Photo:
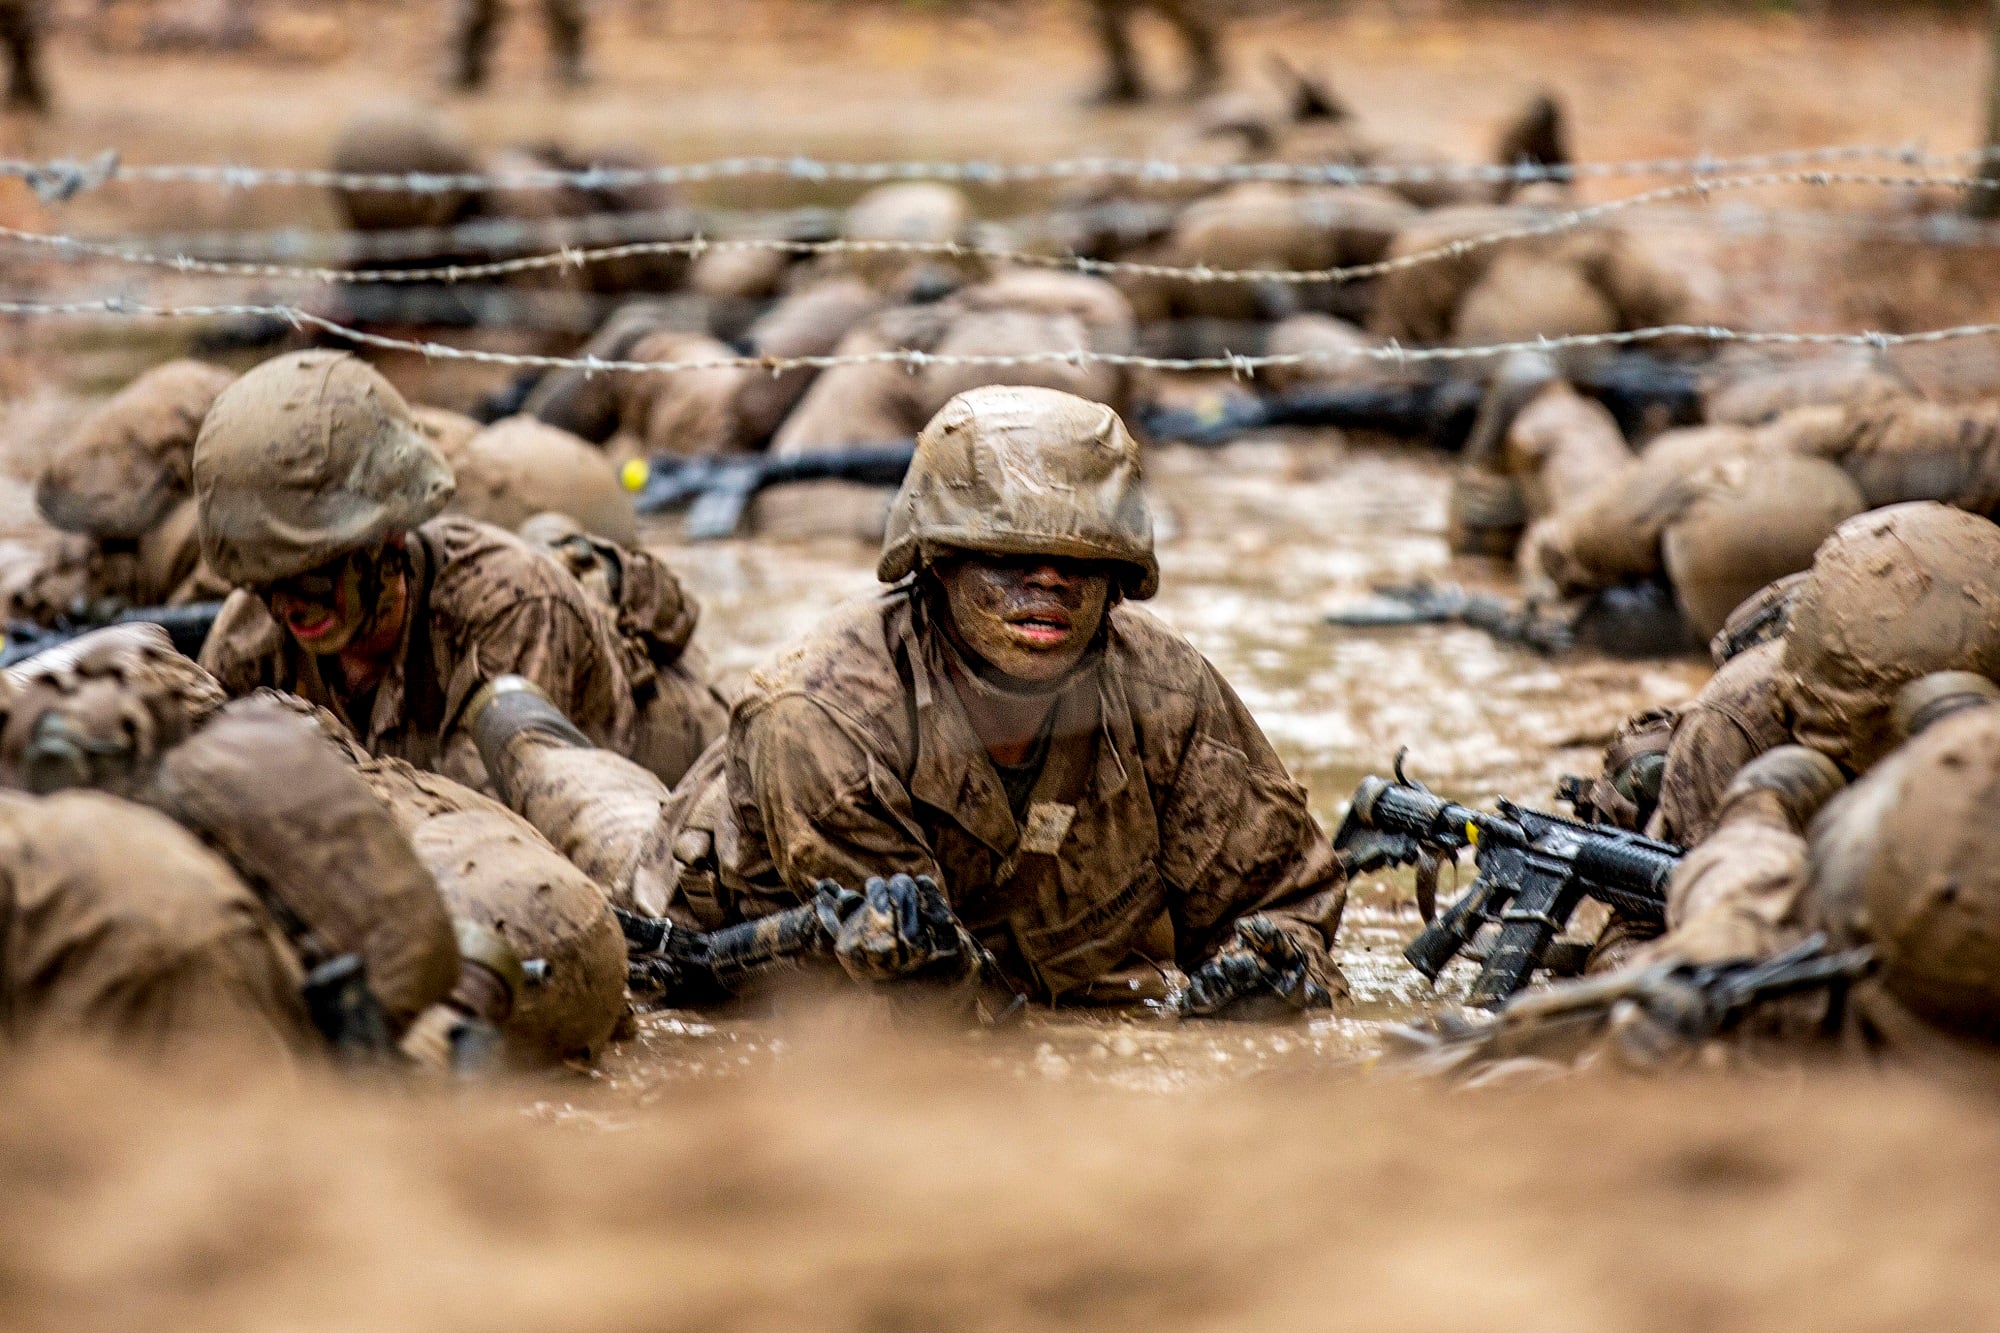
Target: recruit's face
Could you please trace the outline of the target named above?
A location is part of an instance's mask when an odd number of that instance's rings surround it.
[[[1111,570],[1101,563],[1039,556],[980,556],[965,556],[939,564],[937,573],[947,597],[954,628],[963,644],[994,670],[1009,678],[1037,684],[1056,681],[1072,669],[1088,649],[1103,620],[1110,598]]]
[[[367,621],[371,610],[365,589],[369,555],[356,551],[296,576],[258,587],[257,591],[272,615],[306,652],[323,656],[339,653],[351,643]]]

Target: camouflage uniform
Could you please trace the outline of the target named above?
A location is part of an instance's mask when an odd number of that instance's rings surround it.
[[[125,626],[89,634],[0,675],[0,780],[10,841],[0,853],[14,895],[4,978],[15,985],[9,1008],[18,1025],[96,1026],[98,1036],[151,1042],[192,1035],[255,1036],[282,1050],[315,1046],[298,991],[308,970],[346,954],[359,958],[391,1039],[448,996],[459,979],[461,960],[437,885],[378,803],[310,727],[268,699],[225,704],[220,687],[151,626]],[[51,842],[42,833],[86,818],[97,826]],[[68,793],[36,802],[24,793]]]
[[[1669,933],[1630,957],[1635,969],[1662,963],[1712,964],[1768,958],[1819,933],[1835,948],[1871,947],[1880,970],[1855,988],[1842,1012],[1844,1034],[1870,1052],[1889,1049],[1896,1058],[1958,1077],[2000,1077],[2000,899],[1993,871],[1991,810],[2000,744],[2000,687],[1983,675],[1951,671],[1920,678],[1898,693],[1895,704],[1897,747],[1850,787],[1833,761],[1803,746],[1783,745],[1766,752],[1737,774],[1723,799],[1713,833],[1684,859],[1669,890]],[[1765,1014],[1764,1031],[1789,1031],[1785,1010]],[[1826,1036],[1825,1011],[1808,1006],[1801,1016]]]
[[[160,814],[102,793],[81,791],[43,797],[0,791],[0,1023],[10,1044],[88,1039],[163,1051],[221,1042],[247,1045],[264,1058],[302,1055],[317,1042],[298,992],[303,977],[269,914],[244,882],[196,837]]]
[[[1784,636],[1732,657],[1696,698],[1666,722],[1671,737],[1658,805],[1648,833],[1685,845],[1699,843],[1711,829],[1722,794],[1738,769],[1766,749],[1792,741],[1809,746],[1853,773],[1865,772],[1889,746],[1892,701],[1905,682],[1940,670],[2000,671],[2000,529],[1989,521],[1934,503],[1911,503],[1862,514],[1839,527],[1792,590]]]
[[[1860,490],[1838,466],[1822,459],[1760,449],[1753,435],[1733,427],[1698,427],[1660,435],[1639,455],[1536,524],[1523,543],[1521,559],[1528,577],[1548,580],[1561,594],[1574,595],[1640,579],[1666,578],[1690,621],[1703,636],[1715,634],[1738,603],[1769,582],[1807,567],[1816,548],[1839,523],[1867,507]]]
[[[615,605],[594,597],[550,555],[497,528],[459,517],[431,518],[452,494],[449,469],[390,386],[357,361],[332,353],[301,353],[259,366],[218,402],[197,444],[194,469],[205,553],[217,571],[247,585],[282,579],[403,533],[410,606],[394,661],[369,698],[351,698],[332,662],[305,651],[248,590],[232,595],[203,650],[203,661],[234,695],[264,686],[294,692],[332,712],[370,750],[482,783],[476,752],[456,731],[465,704],[485,681],[510,672],[534,680],[595,740],[636,758],[671,783],[720,727],[723,711],[688,647],[698,610],[665,566],[645,552],[617,548],[605,557],[615,566]],[[365,466],[347,454],[362,441],[372,441]]]
[[[233,593],[202,651],[202,660],[233,695],[266,686],[296,694],[332,712],[373,753],[394,756],[481,787],[485,779],[469,741],[458,734],[457,721],[475,690],[497,674],[522,674],[550,694],[593,740],[639,760],[669,783],[677,780],[721,724],[723,706],[694,670],[702,659],[685,651],[697,611],[663,567],[643,552],[624,552],[628,579],[650,578],[661,597],[642,637],[545,554],[510,533],[470,520],[444,516],[411,532],[412,616],[395,664],[363,714],[320,659],[300,649],[251,593]],[[663,664],[654,658],[655,644],[664,652],[683,651]]]
[[[1892,702],[1905,683],[1938,671],[2000,672],[2000,528],[1985,520],[1937,503],[1911,503],[1865,513],[1841,525],[1816,554],[1809,572],[1765,593],[1786,606],[1783,635],[1731,656],[1695,699],[1685,706],[1636,718],[1607,753],[1598,790],[1614,789],[1649,756],[1664,755],[1655,807],[1639,806],[1649,836],[1694,848],[1713,834],[1732,781],[1754,758],[1791,742],[1810,747],[1850,774],[1865,773],[1893,743]],[[1592,971],[1615,967],[1648,931],[1615,919],[1592,956]]]
[[[636,900],[702,928],[763,915],[799,902],[823,876],[849,883],[898,872],[935,877],[967,930],[994,953],[1004,971],[1041,998],[1065,1002],[1127,1002],[1164,993],[1173,969],[1192,970],[1249,914],[1268,914],[1325,978],[1337,978],[1329,952],[1345,898],[1342,870],[1294,782],[1239,699],[1197,651],[1140,609],[1120,604],[1108,613],[1099,644],[1059,690],[1046,757],[1018,817],[957,693],[948,643],[933,619],[923,580],[905,581],[941,550],[1023,551],[1118,561],[1127,597],[1150,597],[1157,580],[1132,440],[1109,410],[1045,389],[989,388],[953,399],[920,436],[918,458],[897,500],[879,574],[891,587],[874,601],[852,607],[753,677],[728,731],[667,803],[656,854],[639,878]]]

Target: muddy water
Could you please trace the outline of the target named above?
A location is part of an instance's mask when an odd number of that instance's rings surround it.
[[[1461,628],[1431,627],[1361,634],[1327,628],[1324,612],[1378,582],[1434,577],[1506,586],[1505,569],[1450,560],[1443,536],[1447,461],[1411,448],[1353,443],[1325,431],[1255,438],[1216,452],[1174,448],[1156,452],[1149,471],[1160,536],[1163,590],[1152,606],[1220,666],[1309,791],[1315,813],[1332,828],[1362,775],[1386,771],[1399,747],[1408,746],[1410,772],[1463,800],[1485,804],[1502,795],[1547,805],[1558,774],[1588,769],[1609,732],[1632,711],[1688,697],[1707,673],[1699,663],[1618,663],[1594,657],[1548,661]],[[1335,1015],[1283,1027],[1039,1015],[1013,1033],[981,1036],[996,1060],[1028,1076],[1166,1089],[1318,1061],[1364,1060],[1377,1049],[1382,1023],[1404,1020],[1462,994],[1471,969],[1458,963],[1434,992],[1398,956],[1418,924],[1406,872],[1358,884],[1343,927],[1341,959],[1354,1001]],[[814,623],[834,601],[874,589],[873,550],[853,543],[736,542],[671,549],[672,560],[704,599],[703,642],[724,674],[738,674]],[[745,1072],[783,1058],[782,1021],[678,1014],[649,1016],[636,1038],[613,1051],[598,1076],[613,1101],[650,1099],[664,1082]]]

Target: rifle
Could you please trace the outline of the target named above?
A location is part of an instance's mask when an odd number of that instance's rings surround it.
[[[0,649],[0,669],[15,666],[41,653],[96,630],[115,625],[139,623],[157,624],[166,630],[176,650],[190,657],[197,657],[224,605],[220,600],[173,606],[129,608],[107,619],[77,623],[64,622],[52,627],[17,621],[6,625],[4,649]]]
[[[1583,898],[1593,898],[1635,919],[1664,922],[1667,885],[1683,852],[1679,848],[1618,829],[1591,825],[1500,800],[1497,815],[1451,803],[1403,777],[1399,755],[1394,781],[1370,775],[1360,783],[1334,844],[1347,864],[1416,863],[1420,867],[1419,904],[1429,924],[1404,951],[1404,958],[1433,982],[1488,923],[1499,928],[1471,991],[1471,1003],[1491,1007],[1520,991],[1546,962],[1551,946]],[[1430,920],[1425,883],[1434,886],[1437,866],[1473,846],[1479,878],[1441,914]]]
[[[1701,644],[1668,588],[1655,580],[1597,590],[1572,612],[1530,601],[1514,603],[1493,595],[1474,593],[1455,583],[1378,585],[1372,595],[1327,614],[1326,623],[1349,629],[1374,629],[1458,623],[1484,632],[1501,642],[1522,645],[1544,655],[1560,655],[1581,646],[1620,658],[1645,658],[1680,655],[1697,650]]]
[[[629,988],[636,994],[648,997],[656,1007],[694,1007],[727,1000],[745,977],[780,966],[817,958],[831,959],[843,909],[857,899],[831,880],[822,880],[812,900],[781,912],[702,933],[665,920],[613,908],[627,941]],[[983,979],[976,1014],[989,1027],[1011,1020],[1023,1010],[1027,999],[1002,979],[991,954],[975,943],[973,965]]]
[[[634,501],[636,511],[648,515],[688,504],[684,530],[689,540],[710,540],[735,535],[751,498],[766,487],[803,481],[837,479],[882,486],[899,486],[915,454],[914,442],[865,445],[787,455],[759,454],[683,457],[661,456],[650,460]]]
[[[1199,444],[1218,444],[1254,430],[1283,426],[1327,426],[1376,431],[1402,437],[1423,439],[1450,453],[1465,446],[1489,387],[1480,379],[1444,376],[1410,381],[1307,387],[1259,400],[1231,403],[1208,412],[1182,410],[1153,412],[1140,418],[1145,430],[1156,438]],[[1581,393],[1602,402],[1628,439],[1642,438],[1668,426],[1694,424],[1702,419],[1699,368],[1636,352],[1566,368],[1567,379]]]
[[[665,920],[613,908],[626,940],[628,952],[628,984],[635,993],[647,996],[659,1007],[694,1007],[728,999],[741,978],[776,966],[815,957],[831,957],[836,919],[831,917],[832,891],[822,889],[811,901],[777,913],[707,932],[696,931]]]
[[[1696,965],[1672,962],[1566,983],[1511,999],[1489,1022],[1477,1023],[1446,1019],[1433,1031],[1394,1029],[1396,1041],[1434,1072],[1462,1072],[1490,1061],[1515,1058],[1572,1059],[1612,1028],[1614,1015],[1625,1009],[1643,1015],[1645,1023],[1617,1025],[1620,1053],[1654,1066],[1675,1046],[1690,1047],[1732,1033],[1761,1008],[1802,995],[1824,993],[1828,1001],[1816,1024],[1822,1037],[1839,1031],[1851,987],[1874,971],[1876,961],[1871,947],[1833,950],[1824,934],[1816,934],[1769,958]]]
[[[1479,381],[1464,379],[1440,379],[1414,382],[1307,387],[1261,399],[1227,400],[1208,410],[1166,409],[1142,413],[1139,424],[1150,437],[1203,446],[1220,445],[1253,431],[1281,427],[1340,427],[1424,439],[1449,452],[1457,452],[1469,437],[1485,388]]]

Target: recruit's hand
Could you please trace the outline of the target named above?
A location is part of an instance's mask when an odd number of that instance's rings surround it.
[[[847,894],[834,908],[839,923],[833,933],[835,956],[845,971],[857,980],[879,982],[918,977],[955,981],[973,967],[977,950],[958,922],[937,884],[927,876],[897,875],[867,880],[862,895]]]
[[[1333,997],[1325,978],[1308,951],[1267,917],[1259,914],[1237,921],[1232,938],[1193,973],[1177,1002],[1182,1013],[1192,1016],[1213,1016],[1251,997],[1275,997],[1296,1010],[1331,1007]]]

